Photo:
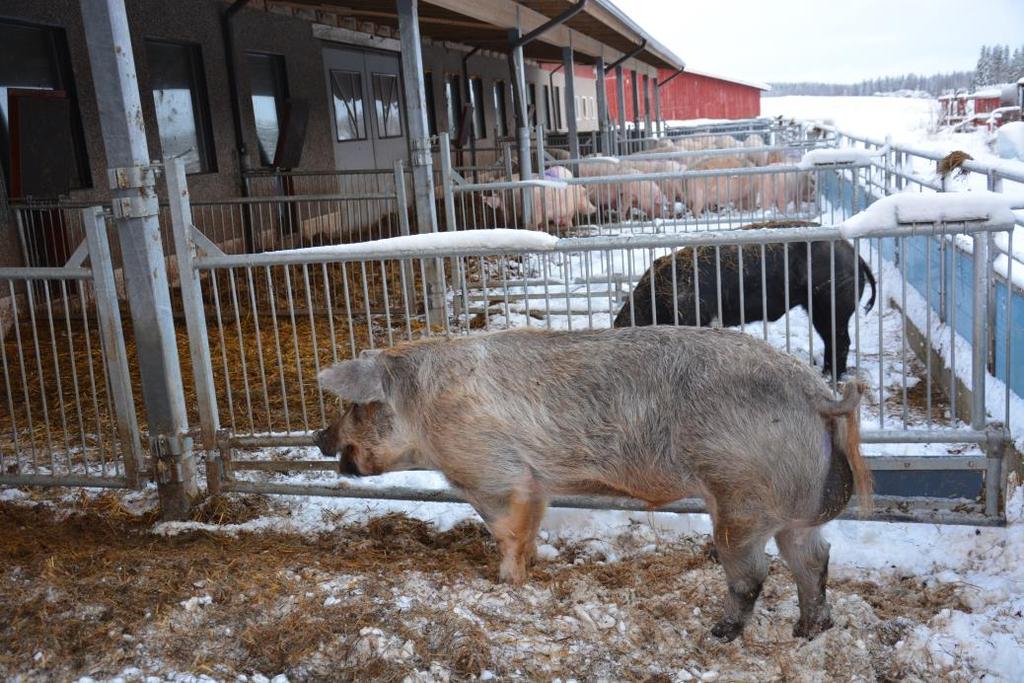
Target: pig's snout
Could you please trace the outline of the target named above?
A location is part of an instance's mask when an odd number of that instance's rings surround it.
[[[332,458],[337,454],[333,452],[330,452],[329,435],[329,429],[324,429],[314,433],[314,443],[325,457]]]

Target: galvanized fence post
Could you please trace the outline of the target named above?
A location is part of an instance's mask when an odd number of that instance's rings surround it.
[[[187,419],[160,227],[155,175],[149,154],[129,27],[123,0],[81,0],[81,9],[92,72],[104,75],[95,84],[112,198],[113,215],[118,230],[140,372],[162,514],[169,519],[187,519],[193,500],[199,495]]]
[[[107,371],[118,436],[124,451],[124,465],[126,478],[130,486],[139,487],[145,465],[137,419],[121,319],[104,212],[101,207],[82,208],[81,215],[88,248],[99,330]]]
[[[545,155],[544,132],[543,124],[538,124],[535,128],[536,147],[537,169],[538,177],[543,178],[546,170]]]
[[[216,448],[217,433],[220,428],[206,320],[198,272],[194,265],[195,246],[190,234],[193,230],[191,205],[184,165],[181,159],[167,158],[164,163],[167,192],[170,210],[175,251],[178,268],[182,299],[188,333],[190,354],[200,422],[202,445],[205,450],[211,451]]]
[[[405,180],[404,162],[400,159],[395,162],[394,168],[396,201],[401,235],[406,236],[410,234],[410,226],[408,212],[408,203]],[[403,295],[410,306],[414,304],[416,297],[415,281],[411,262],[402,259],[400,266],[402,273],[402,279],[405,284]]]
[[[440,181],[441,179],[445,216],[445,231],[453,231],[459,229],[456,220],[453,187],[453,180],[450,153],[450,137],[448,132],[440,132],[439,137],[439,148],[441,168]],[[467,228],[472,226],[461,226]]]

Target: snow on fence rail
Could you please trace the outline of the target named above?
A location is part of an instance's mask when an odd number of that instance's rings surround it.
[[[859,193],[852,191],[850,185],[833,182],[822,189],[826,202],[849,216],[882,197],[898,193],[950,193],[965,186],[971,192],[984,190],[1006,196],[1013,212],[1015,229],[992,234],[988,250],[990,277],[988,325],[993,331],[989,366],[991,374],[1000,381],[1004,407],[1003,419],[1009,422],[1013,405],[1024,395],[1024,366],[1018,357],[1024,347],[1024,259],[1024,211],[1020,210],[1024,196],[1024,174],[1018,168],[1000,164],[991,165],[965,158],[943,175],[936,169],[947,155],[885,140],[852,135],[824,125],[835,136],[839,144],[874,151],[888,150],[872,162],[871,171],[860,179],[863,184]],[[949,236],[932,244],[927,263],[913,264],[908,275],[917,291],[934,290],[929,300],[931,313],[942,323],[951,325],[962,338],[969,339],[973,322],[970,311],[961,306],[973,296],[973,259],[960,257],[972,254],[971,242]],[[886,245],[887,257],[899,260],[893,245]],[[951,308],[961,304],[960,314],[955,320],[950,317]],[[965,174],[961,181],[953,181],[954,171]]]

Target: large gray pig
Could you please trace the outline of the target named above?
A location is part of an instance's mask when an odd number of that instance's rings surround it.
[[[832,625],[825,594],[829,548],[818,527],[839,515],[855,489],[865,510],[870,503],[871,476],[860,454],[856,412],[863,386],[847,382],[842,400],[836,401],[820,376],[801,362],[748,335],[727,330],[655,327],[578,332],[518,330],[457,338],[423,340],[339,364],[320,373],[321,386],[353,404],[317,437],[320,447],[330,458],[340,454],[340,470],[356,477],[410,469],[439,469],[477,510],[495,537],[501,554],[499,577],[505,582],[522,583],[535,554],[535,540],[549,497],[564,494],[624,495],[645,501],[653,509],[689,495],[702,495],[713,520],[715,546],[727,578],[728,592],[723,616],[711,631],[724,641],[738,637],[750,615],[768,571],[765,543],[773,536],[798,585],[800,617],[793,634],[810,638]]]

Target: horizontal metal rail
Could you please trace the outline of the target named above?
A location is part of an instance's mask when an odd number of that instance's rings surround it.
[[[344,485],[334,486],[320,485],[276,484],[227,480],[222,483],[222,491],[229,492],[298,495],[396,501],[443,503],[464,503],[468,502],[451,489],[425,489],[409,487],[383,487],[379,488]],[[975,526],[1001,526],[1006,523],[1004,517],[988,517],[980,513],[963,512],[955,509],[966,502],[927,498],[918,501],[919,508],[908,508],[906,498],[875,496],[874,510],[866,519],[876,521],[914,522],[970,525]],[[652,508],[642,501],[630,498],[590,496],[557,496],[550,500],[548,507],[615,511],[660,512],[687,514],[707,513],[704,502],[701,498],[685,498],[657,508]],[[850,506],[840,515],[840,519],[862,519],[855,504]]]
[[[88,268],[40,267],[6,267],[0,269],[0,280],[89,280],[92,276],[92,271]]]

